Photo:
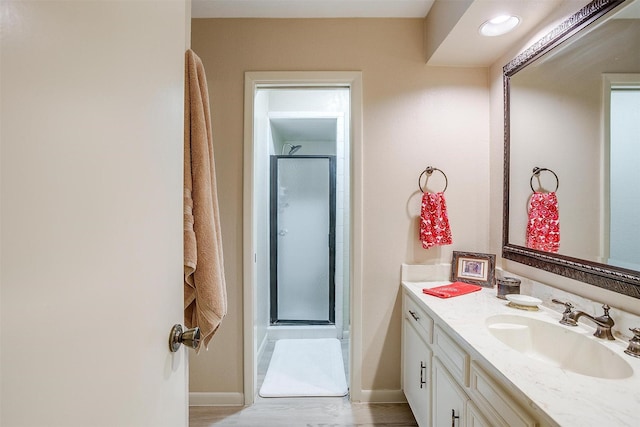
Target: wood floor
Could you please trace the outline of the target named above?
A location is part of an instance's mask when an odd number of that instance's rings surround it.
[[[362,427],[377,426],[399,427],[418,426],[407,404],[363,404],[351,403],[346,398],[287,398],[261,399],[252,406],[248,407],[190,407],[190,427],[232,426],[247,427],[343,427],[352,426]]]
[[[223,427],[227,426],[246,427],[319,427],[413,427],[417,424],[407,404],[374,404],[350,403],[348,397],[283,398],[264,398],[257,396],[255,404],[249,407],[231,406],[190,407],[190,427]],[[258,362],[258,390],[262,382],[273,350],[274,343],[269,343],[264,358]],[[343,351],[348,361],[348,342],[343,340]],[[345,365],[348,379],[347,362]]]

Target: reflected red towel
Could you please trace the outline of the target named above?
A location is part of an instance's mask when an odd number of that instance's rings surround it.
[[[443,192],[435,193],[430,193],[424,192],[422,199],[420,225],[420,240],[424,249],[428,249],[437,245],[445,245],[452,244],[452,236],[449,224],[447,210]]]
[[[483,287],[475,285],[462,282],[454,282],[454,283],[447,285],[440,286],[432,288],[424,288],[423,293],[435,296],[441,298],[448,298],[452,297],[466,294],[478,291]]]
[[[544,193],[534,192],[529,201],[528,220],[526,232],[526,247],[547,252],[558,253],[560,243],[559,220],[559,214],[557,197],[555,192]]]

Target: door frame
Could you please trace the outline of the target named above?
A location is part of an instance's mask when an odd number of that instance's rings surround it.
[[[255,148],[254,143],[254,101],[257,88],[272,87],[348,87],[350,91],[350,143],[348,147],[350,162],[350,270],[349,274],[350,310],[350,349],[349,353],[350,399],[354,401],[362,400],[361,370],[362,362],[362,320],[361,316],[362,298],[363,207],[362,174],[363,147],[362,140],[362,73],[358,71],[295,71],[245,72],[244,127],[243,191],[243,333],[244,377],[243,384],[245,405],[252,405],[255,400],[257,381],[257,346],[255,342],[255,321],[256,303],[255,299],[257,250],[255,241],[257,217],[255,210],[254,189]]]

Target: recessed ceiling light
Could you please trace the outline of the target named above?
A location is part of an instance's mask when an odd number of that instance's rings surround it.
[[[480,34],[486,36],[497,36],[505,34],[509,32],[515,28],[520,22],[520,18],[516,16],[510,15],[501,15],[494,18],[483,23],[479,29]]]

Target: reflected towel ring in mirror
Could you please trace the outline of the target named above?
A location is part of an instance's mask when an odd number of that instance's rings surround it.
[[[554,175],[554,176],[556,180],[556,187],[554,191],[556,193],[559,187],[559,179],[556,173],[551,170],[546,168],[534,167],[532,173],[533,171],[533,173],[530,179],[530,187],[533,192],[537,191],[533,189],[533,181],[534,177],[538,177],[539,178],[540,173],[544,171],[547,171]]]
[[[438,171],[444,176],[445,182],[445,186],[441,193],[445,192],[448,186],[448,180],[446,174],[441,170],[440,169],[429,166],[420,174],[418,181],[419,187],[422,193],[424,193],[426,188],[426,186],[429,176],[431,176],[434,171]],[[426,173],[425,184],[425,188],[423,189],[421,182],[422,178]]]

